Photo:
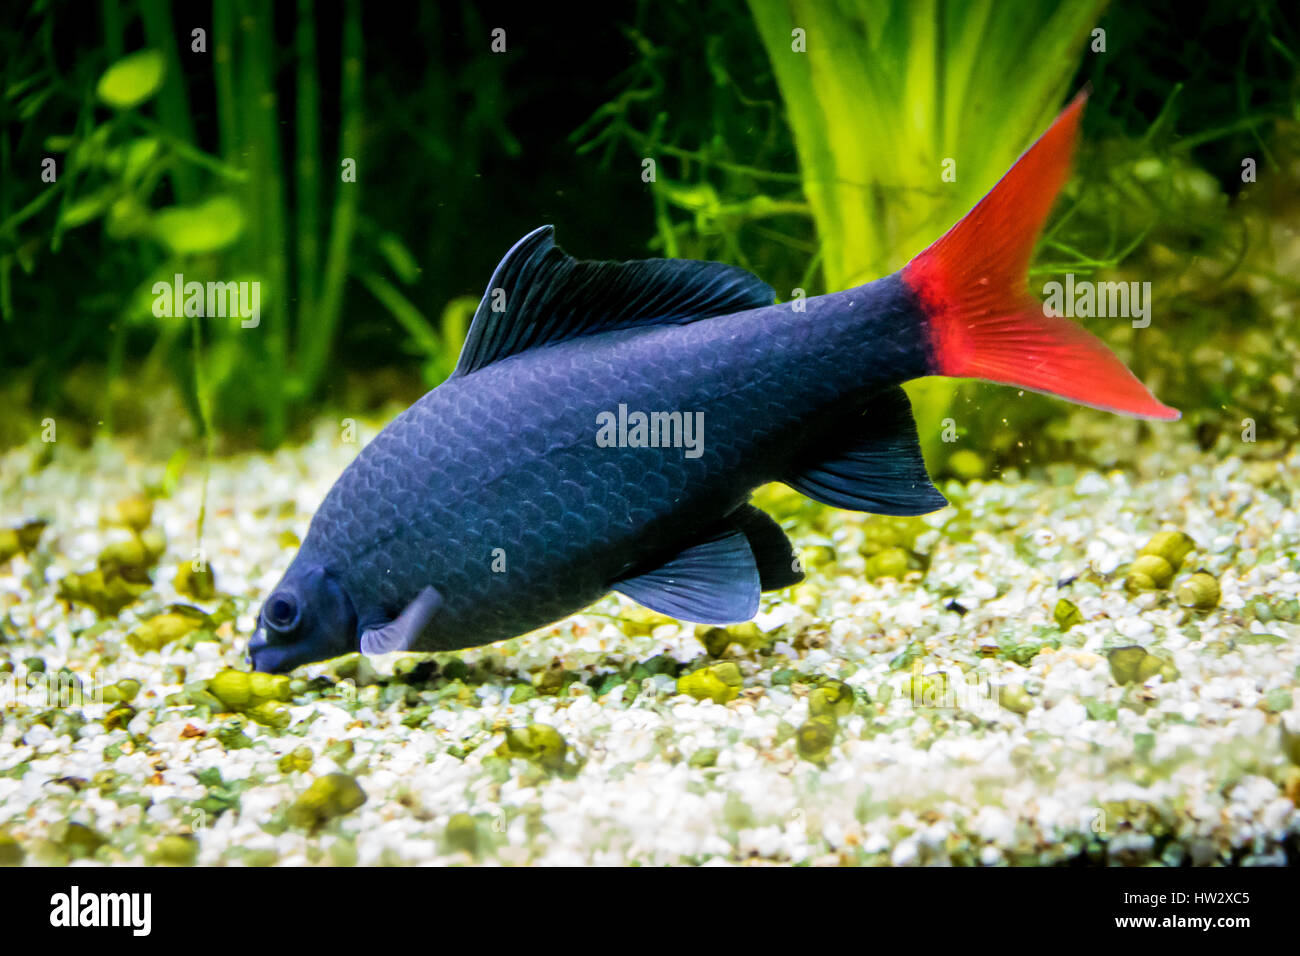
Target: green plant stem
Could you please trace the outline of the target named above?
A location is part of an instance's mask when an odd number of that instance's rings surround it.
[[[295,246],[297,253],[297,278],[296,329],[299,354],[303,351],[302,344],[312,335],[308,326],[315,312],[320,251],[319,223],[320,169],[319,99],[317,79],[315,27],[315,12],[312,0],[299,0],[297,32],[297,120],[296,151],[297,178]]]
[[[201,555],[206,514],[206,501],[211,464],[214,452],[214,435],[211,413],[211,397],[203,366],[200,318],[194,315],[191,319],[193,369],[195,382],[195,393],[202,433],[201,437],[204,450],[204,459],[200,502],[196,533],[196,547]]]
[[[241,143],[234,64],[233,38],[235,34],[234,12],[233,5],[229,0],[218,0],[213,6],[213,68],[220,141],[219,148],[226,165],[243,169],[239,159]]]
[[[429,321],[405,296],[383,277],[373,272],[365,272],[358,276],[363,285],[376,297],[397,320],[412,338],[420,351],[427,357],[435,357],[440,354],[442,345],[440,338]]]
[[[103,33],[105,41],[105,50],[111,63],[115,62],[124,55],[122,8],[118,0],[101,0],[101,13],[103,21]]]
[[[140,7],[147,43],[163,55],[166,65],[166,76],[157,97],[156,104],[162,126],[169,130],[174,140],[193,146],[195,139],[182,72],[181,63],[176,46],[176,35],[169,5],[163,0],[141,0]],[[172,170],[171,177],[178,203],[192,202],[198,191],[198,178],[195,170],[182,162]]]
[[[336,172],[336,190],[323,283],[314,317],[315,325],[300,346],[298,370],[304,393],[309,395],[319,382],[332,345],[342,306],[343,287],[348,273],[348,256],[356,226],[361,181],[360,156],[362,129],[362,93],[364,52],[360,10],[358,0],[347,0],[343,27],[341,82],[341,126],[339,155],[340,165]],[[350,159],[358,163],[357,182],[343,182],[340,173],[343,159]]]
[[[280,162],[278,106],[271,69],[274,59],[272,43],[273,19],[270,0],[242,0],[239,21],[242,86],[240,92],[248,126],[247,147],[251,185],[249,205],[253,260],[266,276],[269,295],[263,295],[262,325],[256,330],[235,330],[233,334],[264,334],[266,365],[262,380],[264,411],[263,442],[271,448],[282,441],[287,429],[286,382],[288,350],[286,320],[288,298],[286,216]]]
[[[229,162],[213,156],[191,144],[176,138],[172,132],[158,123],[146,117],[133,113],[129,118],[132,125],[143,131],[155,136],[164,143],[180,158],[209,171],[232,183],[241,184],[248,182],[247,171]]]

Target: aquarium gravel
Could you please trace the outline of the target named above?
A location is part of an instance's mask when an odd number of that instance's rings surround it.
[[[1071,465],[942,487],[952,505],[923,519],[887,519],[825,509],[774,485],[759,500],[789,531],[809,571],[804,584],[766,596],[756,622],[724,629],[678,624],[614,596],[539,633],[462,653],[327,661],[280,679],[237,675],[258,604],[283,571],[326,489],[380,423],[364,424],[355,443],[334,422],[322,422],[303,446],[213,460],[207,479],[204,548],[196,550],[204,469],[168,470],[127,442],[16,448],[0,458],[0,513],[10,529],[41,518],[0,568],[4,705],[0,733],[0,862],[226,864],[613,864],[732,863],[883,864],[1284,864],[1300,838],[1300,710],[1294,697],[1300,659],[1300,456],[1212,458],[1172,436],[1153,441],[1138,474]],[[138,586],[120,612],[70,601],[63,579],[96,571]],[[1145,587],[1131,567],[1144,554],[1156,575]],[[77,677],[82,696],[52,700]]]

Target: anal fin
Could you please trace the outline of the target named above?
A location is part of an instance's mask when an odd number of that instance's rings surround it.
[[[745,536],[754,557],[760,580],[760,589],[764,592],[788,587],[803,580],[804,576],[792,545],[779,525],[773,518],[751,504],[744,504],[728,518]]]
[[[811,449],[805,466],[782,480],[806,496],[837,508],[885,515],[908,516],[926,514],[943,508],[948,503],[930,481],[921,452],[909,401],[901,387],[891,387],[876,396],[862,415],[851,418],[852,431],[822,448]]]

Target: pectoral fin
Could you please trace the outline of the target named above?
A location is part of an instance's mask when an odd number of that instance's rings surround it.
[[[685,549],[660,566],[632,575],[613,584],[612,588],[652,610],[687,621],[709,624],[724,624],[749,620],[756,614],[759,606],[760,578],[754,555],[745,534],[732,526]]]
[[[394,620],[382,626],[365,630],[361,638],[361,652],[368,654],[378,654],[409,650],[431,622],[442,604],[442,597],[436,589],[431,586],[423,589]]]

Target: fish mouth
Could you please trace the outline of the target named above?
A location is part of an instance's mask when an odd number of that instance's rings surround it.
[[[259,626],[250,638],[246,647],[244,658],[245,663],[256,669],[256,656],[269,647],[264,626]]]
[[[265,629],[259,626],[247,644],[245,652],[245,660],[253,671],[274,674],[287,673],[309,660],[298,646],[273,643],[269,640]]]

